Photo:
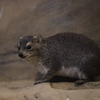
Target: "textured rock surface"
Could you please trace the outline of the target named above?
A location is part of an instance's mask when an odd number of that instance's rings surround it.
[[[59,84],[61,85],[59,86],[55,83],[57,85],[56,88],[51,86],[51,84],[47,83],[37,84],[39,85],[24,87],[26,86],[22,87],[17,88],[19,87],[13,88],[15,87],[6,88],[0,87],[0,100],[100,100],[100,86],[99,87],[98,89],[87,89],[92,86],[92,87],[96,88],[96,84],[98,87],[98,84],[100,85],[100,82],[96,82],[98,83],[92,83],[88,84],[87,83],[79,88],[78,90],[78,87],[76,91],[74,86],[73,89],[75,90],[66,90],[68,87],[68,85],[72,86],[74,84],[72,83],[73,84],[67,83],[64,87],[66,88],[63,88],[64,83],[63,85],[63,83]],[[83,89],[82,91],[83,86],[86,89]],[[60,89],[56,89],[58,88],[60,87]],[[80,88],[81,90],[79,90]]]
[[[20,0],[0,0],[0,80],[7,80],[26,79],[33,79],[34,77],[35,72],[32,71],[36,69],[35,68],[23,62],[17,55],[17,50],[16,46],[19,40],[19,36],[30,35],[37,35],[39,34],[44,36],[48,36],[61,32],[69,31],[84,34],[89,37],[98,42],[100,41],[100,0],[73,0],[41,0]]]

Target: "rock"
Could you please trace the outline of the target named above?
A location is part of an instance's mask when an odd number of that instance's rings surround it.
[[[69,90],[76,90],[89,89],[100,89],[100,82],[88,82],[83,84],[79,86],[75,86],[75,84],[70,82],[62,82],[60,83],[51,83],[51,87],[56,89]]]
[[[17,44],[19,40],[19,36],[32,35],[39,35],[48,36],[56,34],[56,33],[68,31],[80,33],[85,35],[100,43],[100,1],[98,0],[72,0],[27,0],[22,1],[20,0],[16,0],[12,1],[12,0],[7,1],[3,0],[0,0],[0,12],[2,12],[2,16],[0,18],[0,79],[1,81],[6,80],[4,81],[27,79],[33,79],[36,71],[33,70],[37,70],[35,68],[22,61],[17,55]]]
[[[60,89],[59,90],[59,86],[55,88],[50,85],[50,83],[43,83],[41,84],[40,84],[32,86],[25,87],[13,88],[15,87],[6,88],[0,87],[0,100],[99,100],[100,98],[100,88],[96,89],[88,89],[78,90],[78,87],[77,90],[74,88],[72,88],[76,90],[65,90],[63,86],[65,85],[65,89],[66,87],[65,83],[61,83],[60,85]],[[95,84],[95,88],[96,88],[96,83],[97,85],[98,87],[98,83],[100,86],[100,82],[97,82],[95,83],[91,83],[91,85],[86,83],[88,87],[90,86],[94,86],[94,84]],[[56,85],[59,83],[55,83]],[[73,84],[67,83],[71,85]]]

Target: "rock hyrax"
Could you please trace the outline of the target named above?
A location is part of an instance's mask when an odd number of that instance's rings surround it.
[[[71,33],[68,32],[64,33],[60,33],[53,36],[48,37],[44,38],[40,36],[30,36],[20,37],[20,41],[18,45],[19,56],[23,59],[31,64],[36,66],[39,72],[40,73],[42,74],[41,78],[36,81],[35,84],[36,84],[48,81],[49,79],[55,75],[67,76],[68,77],[77,78],[76,84],[81,84],[91,80],[95,77],[99,76],[100,74],[100,50],[96,43],[94,43],[94,41],[85,36],[81,34]]]

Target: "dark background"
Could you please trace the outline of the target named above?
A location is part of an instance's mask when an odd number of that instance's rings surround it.
[[[60,32],[67,32],[65,31],[80,33],[85,35],[89,37],[99,44],[100,44],[100,0],[0,0],[0,81],[8,81],[15,80],[34,79],[34,74],[36,73],[36,69],[25,62],[22,61],[17,55],[17,44],[19,40],[19,36],[34,35],[50,36]]]

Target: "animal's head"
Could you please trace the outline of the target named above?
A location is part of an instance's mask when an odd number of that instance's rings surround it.
[[[24,37],[20,37],[20,40],[18,46],[18,53],[19,57],[23,58],[23,59],[35,56],[38,56],[39,54],[39,49],[43,42],[43,40],[41,36],[26,36]]]

